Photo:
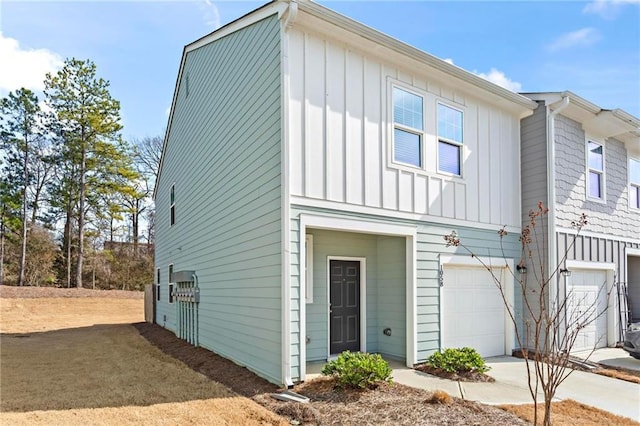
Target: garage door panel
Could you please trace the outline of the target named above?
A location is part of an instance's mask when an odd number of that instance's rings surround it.
[[[468,346],[474,348],[484,357],[504,355],[505,351],[505,308],[500,293],[488,271],[480,267],[444,267],[444,285],[442,291],[443,297],[442,306],[443,310],[442,315],[443,324],[442,345],[445,348]]]
[[[606,313],[607,305],[606,283],[607,273],[603,270],[573,270],[567,286],[567,315],[569,328],[580,326],[582,327],[578,332],[576,340],[572,350],[577,351],[603,347],[607,346],[607,317]]]

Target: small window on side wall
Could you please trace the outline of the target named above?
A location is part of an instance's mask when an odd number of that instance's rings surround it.
[[[438,171],[447,173],[458,176],[462,176],[462,166],[463,128],[463,112],[438,102],[437,115],[438,145]]]
[[[588,141],[587,146],[588,152],[587,156],[588,160],[587,192],[588,198],[599,200],[605,200],[605,195],[604,191],[605,185],[604,158],[604,149],[603,145],[596,143],[592,141]]]
[[[174,183],[171,187],[170,194],[170,224],[172,227],[175,223],[175,185]]]
[[[156,281],[155,285],[156,297],[156,301],[160,301],[160,285],[161,275],[160,268],[156,268]]]
[[[306,254],[305,265],[305,303],[313,303],[313,235],[309,234],[305,238],[305,250]]]
[[[397,163],[401,163],[416,167],[422,167],[423,136],[424,126],[423,122],[424,118],[423,97],[397,87],[393,87],[393,119],[394,125],[393,142],[393,160]]]
[[[169,283],[168,288],[169,289],[168,298],[169,303],[173,303],[173,293],[174,285],[172,281],[173,267],[175,266],[171,263],[168,268],[168,274],[169,278],[168,279]]]
[[[630,193],[629,199],[630,201],[630,207],[636,209],[640,209],[640,160],[633,159],[629,159],[629,177],[630,185],[629,189]]]

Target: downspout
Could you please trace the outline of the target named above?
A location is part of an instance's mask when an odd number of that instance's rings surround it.
[[[548,202],[547,207],[549,208],[548,219],[548,244],[547,242],[548,252],[547,279],[551,279],[551,275],[556,268],[557,256],[557,247],[555,242],[556,234],[556,224],[555,205],[556,199],[555,174],[555,117],[569,105],[570,101],[569,96],[565,96],[559,101],[560,105],[552,111],[548,113],[547,128],[547,149],[548,153],[547,158],[547,174]],[[550,287],[550,292],[549,299],[550,307],[555,307],[559,292],[559,283],[556,277],[555,284]]]
[[[281,103],[281,237],[282,250],[281,261],[282,289],[281,294],[282,300],[281,304],[282,330],[282,377],[283,385],[289,388],[293,387],[293,382],[291,374],[291,318],[290,239],[290,202],[288,145],[289,147],[288,130],[289,77],[288,70],[288,36],[286,32],[296,19],[298,10],[297,0],[291,0],[283,17],[281,29]],[[301,314],[299,321],[305,321]],[[299,303],[303,304],[304,300]]]

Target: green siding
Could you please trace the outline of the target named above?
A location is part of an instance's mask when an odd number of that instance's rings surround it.
[[[405,254],[406,248],[406,238],[378,236],[377,240],[378,258],[376,268],[378,272],[377,293],[377,326],[376,335],[378,339],[376,351],[402,360],[406,358],[406,258]],[[384,335],[383,330],[388,327],[392,332],[391,336]]]
[[[175,331],[175,307],[167,304],[167,264],[174,263],[174,270],[196,270],[202,295],[199,310],[199,345],[248,367],[276,384],[282,382],[281,359],[282,335],[281,324],[281,116],[280,23],[274,15],[197,49],[187,53],[175,105],[156,196],[156,267],[161,268],[162,301],[158,304],[157,322]],[[175,181],[176,223],[170,228],[169,215],[169,191]]]
[[[371,226],[371,234],[356,234],[334,231],[306,230],[314,235],[314,304],[306,304],[307,334],[311,339],[307,347],[307,361],[320,360],[326,357],[327,332],[326,301],[326,255],[367,256],[367,350],[402,358],[406,358],[405,285],[405,239],[400,237],[375,236],[375,226]],[[416,310],[417,324],[417,361],[421,362],[440,347],[440,288],[439,279],[440,255],[450,254],[469,255],[463,248],[446,247],[444,236],[455,230],[465,245],[477,255],[515,259],[514,264],[520,257],[519,234],[509,233],[501,242],[497,231],[432,224],[420,221],[404,220],[305,207],[293,207],[291,217],[291,284],[298,295],[299,283],[299,214],[304,213],[335,217],[359,219],[375,222],[416,226],[417,230]],[[516,312],[520,312],[521,305],[519,291],[514,291]],[[392,328],[392,338],[383,335],[382,330],[386,327]],[[298,311],[292,306],[292,315],[297,318]],[[298,343],[291,343],[299,353]],[[297,372],[292,370],[293,377],[297,377]],[[377,312],[371,313],[374,306]],[[299,341],[297,334],[294,340]]]

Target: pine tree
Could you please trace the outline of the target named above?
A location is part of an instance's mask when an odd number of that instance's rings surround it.
[[[12,187],[20,197],[21,245],[18,280],[18,285],[24,285],[25,279],[27,236],[28,227],[27,212],[29,204],[29,186],[34,183],[35,171],[42,168],[37,164],[42,160],[37,155],[39,146],[38,139],[43,139],[42,122],[43,118],[37,96],[29,90],[22,88],[0,100],[0,141],[6,156],[3,174],[7,180],[6,184]]]
[[[64,171],[58,173],[58,192],[64,194],[65,224],[65,236],[67,248],[67,273],[69,282],[71,271],[71,236],[74,220],[77,228],[77,240],[75,281],[78,288],[82,287],[85,235],[87,215],[92,207],[96,207],[99,194],[105,191],[121,191],[122,187],[119,180],[134,173],[128,163],[126,150],[119,134],[122,127],[120,120],[120,103],[111,96],[109,89],[109,82],[96,76],[96,65],[90,60],[83,61],[71,58],[66,60],[63,68],[54,75],[48,73],[45,80],[45,94],[47,103],[54,113],[55,119],[60,127],[60,155],[57,165]]]

